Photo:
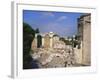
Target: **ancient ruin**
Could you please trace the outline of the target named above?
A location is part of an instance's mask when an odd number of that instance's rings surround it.
[[[70,67],[81,66],[90,66],[91,64],[91,51],[90,53],[91,47],[91,15],[89,14],[84,15],[80,16],[80,19],[79,17],[77,21],[78,27],[77,25],[78,30],[77,35],[76,35],[71,38],[66,40],[68,40],[71,44],[67,44],[62,40],[60,40],[61,37],[55,33],[53,32],[48,32],[44,34],[40,33],[35,34],[35,38],[32,43],[31,49],[32,51],[31,50],[31,55],[33,59],[38,61],[38,64],[40,68],[44,68],[59,67],[68,67],[72,66]],[[74,41],[78,43],[75,45]],[[75,40],[75,36],[78,38],[76,39]]]

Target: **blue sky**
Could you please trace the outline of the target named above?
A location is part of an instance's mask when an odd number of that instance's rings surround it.
[[[84,14],[82,13],[67,12],[56,12],[42,11],[25,10],[23,10],[23,20],[24,22],[29,24],[33,29],[39,28],[39,29],[41,33],[54,32],[59,35],[62,36],[66,37],[69,36],[75,35],[77,32],[77,18],[78,18],[82,15]]]

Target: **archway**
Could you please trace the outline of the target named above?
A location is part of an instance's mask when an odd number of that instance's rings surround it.
[[[39,35],[37,37],[37,48],[40,48],[42,45],[42,37],[43,36]]]

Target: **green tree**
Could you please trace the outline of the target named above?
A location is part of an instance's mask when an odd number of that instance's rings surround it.
[[[38,27],[35,31],[37,33],[39,33],[40,32]]]
[[[31,44],[34,38],[35,34],[35,30],[33,29],[32,29],[30,25],[26,23],[23,23],[23,69],[28,69],[32,68],[32,63],[31,65],[32,59],[32,57],[30,55]]]
[[[61,37],[60,40],[62,41],[67,45],[71,45],[71,41],[67,40],[64,39],[66,38]]]

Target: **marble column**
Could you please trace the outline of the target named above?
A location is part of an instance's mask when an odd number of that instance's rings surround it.
[[[35,34],[35,46],[37,49],[37,34]]]
[[[42,47],[44,47],[44,36],[42,36]]]
[[[53,42],[53,38],[51,36],[50,38],[50,48],[52,48]]]

